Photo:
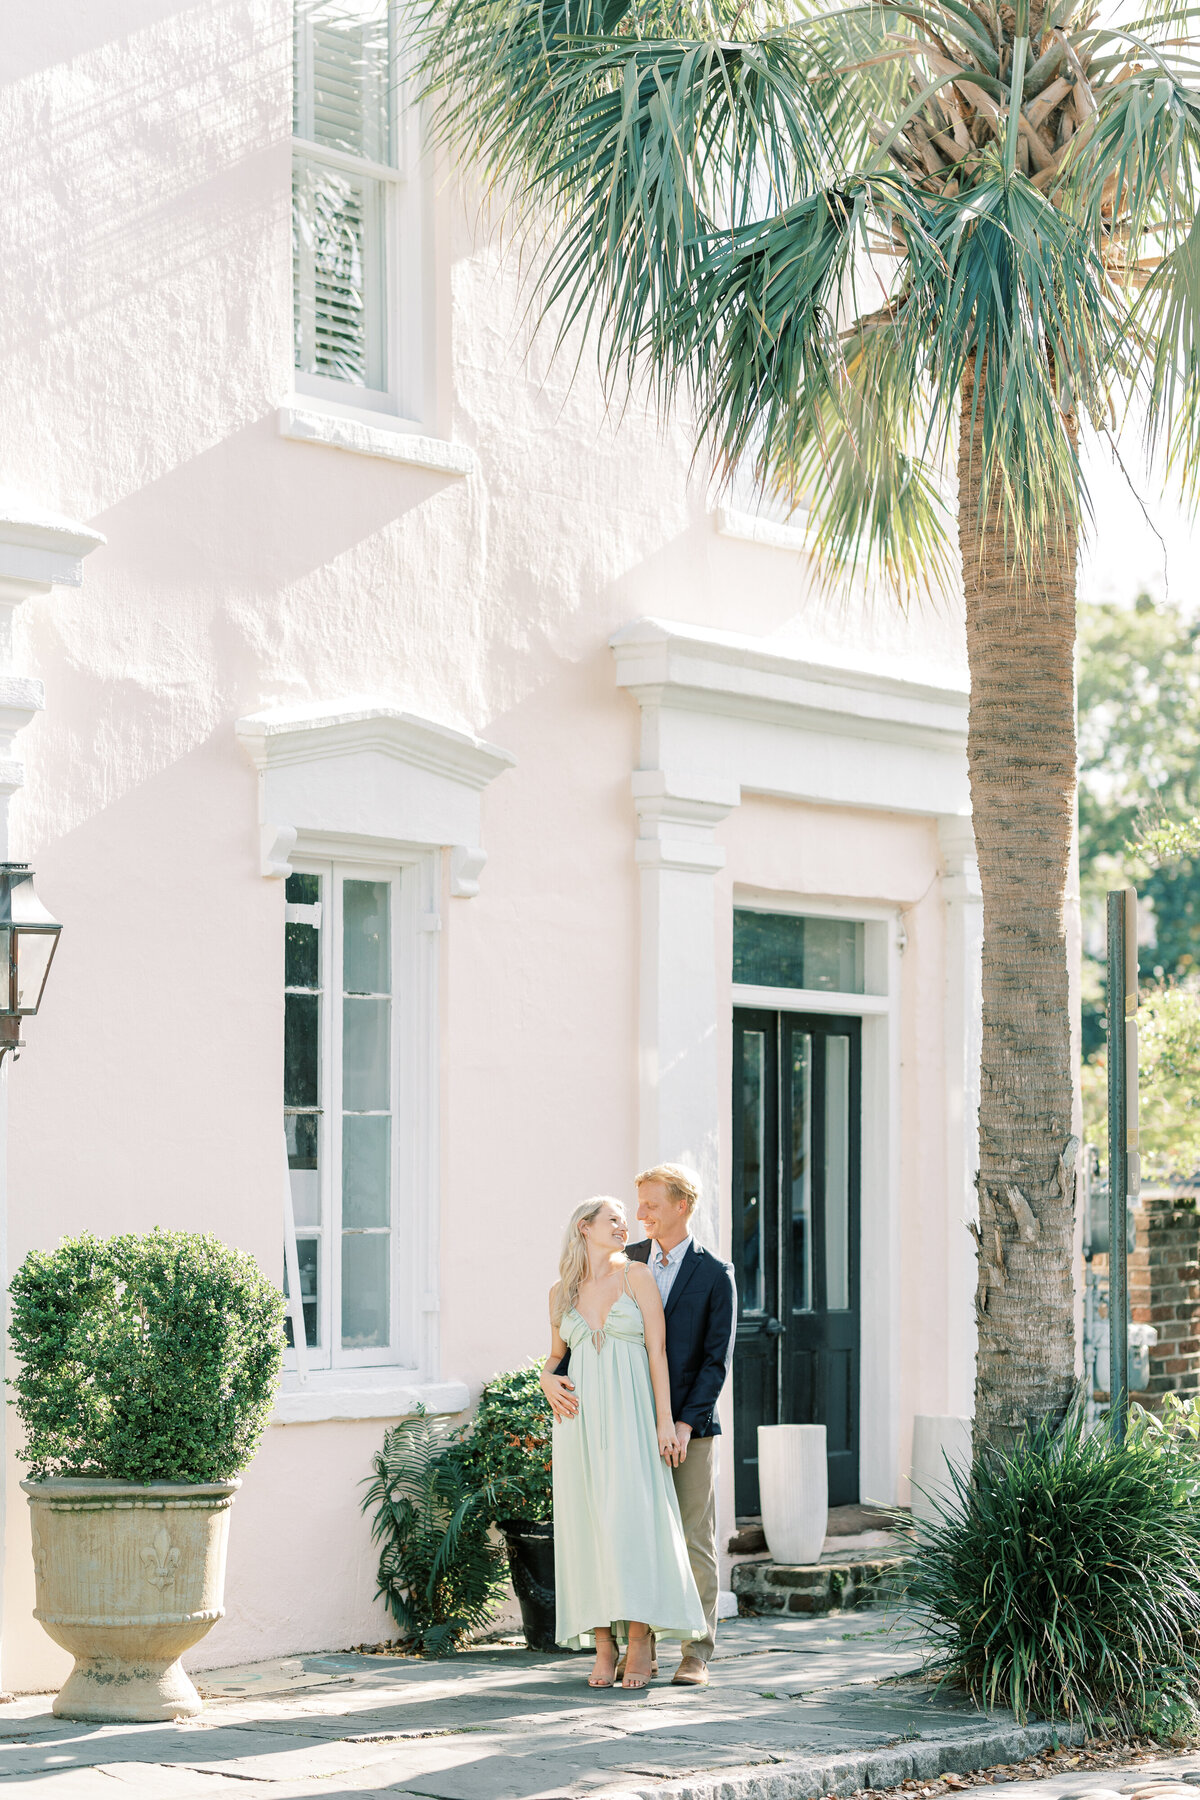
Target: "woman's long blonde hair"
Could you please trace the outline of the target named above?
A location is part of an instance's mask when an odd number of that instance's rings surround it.
[[[566,1311],[575,1305],[580,1284],[587,1274],[589,1265],[587,1243],[580,1227],[591,1223],[605,1204],[612,1204],[623,1213],[624,1207],[621,1201],[607,1195],[599,1195],[586,1200],[574,1209],[566,1227],[559,1266],[559,1281],[555,1297],[555,1324],[559,1323]]]

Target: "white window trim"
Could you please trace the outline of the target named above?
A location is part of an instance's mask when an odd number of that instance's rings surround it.
[[[363,1372],[330,1370],[313,1371],[303,1384],[294,1372],[285,1372],[270,1421],[277,1426],[333,1421],[392,1419],[414,1415],[420,1406],[430,1415],[452,1415],[464,1411],[470,1402],[467,1384],[457,1381],[422,1381],[399,1370],[377,1369]]]
[[[322,936],[322,984],[325,1003],[321,1053],[331,1045],[333,1066],[323,1076],[321,1097],[328,1121],[323,1137],[322,1206],[324,1252],[320,1274],[322,1347],[308,1347],[306,1359],[309,1371],[334,1375],[379,1368],[402,1372],[409,1383],[435,1373],[437,1360],[438,1085],[438,952],[440,856],[399,847],[389,854],[308,834],[296,851],[297,872],[315,872],[332,885],[345,878],[391,882],[391,1097],[392,1102],[390,1344],[380,1349],[346,1350],[340,1346],[340,1132],[333,1129],[339,1085],[341,988],[334,978],[339,962],[334,923],[340,916],[331,885],[325,893],[330,925]],[[286,1352],[285,1368],[296,1370],[295,1351]]]
[[[440,1021],[438,995],[443,855],[448,852],[449,894],[466,900],[477,893],[486,855],[481,846],[481,790],[516,762],[512,754],[471,734],[415,715],[384,699],[358,698],[271,708],[236,721],[236,734],[257,775],[259,847],[263,877],[278,880],[281,922],[290,856],[372,864],[409,863],[421,869],[418,928],[413,934],[412,1002],[421,1020],[419,1050],[406,1074],[406,1103],[423,1126],[412,1138],[418,1367],[413,1369],[315,1370],[304,1380],[294,1368],[286,1373],[276,1415],[279,1421],[338,1417],[396,1417],[412,1411],[432,1382],[428,1411],[456,1412],[467,1404],[465,1387],[440,1382],[439,1281],[440,1171]]]
[[[292,440],[428,469],[444,475],[467,476],[474,472],[478,459],[469,447],[423,434],[416,422],[356,407],[340,401],[300,394],[288,397],[276,412],[279,436]]]
[[[421,140],[419,109],[410,99],[414,63],[398,20],[398,0],[389,0],[392,78],[389,85],[394,163],[378,164],[292,134],[290,141],[293,169],[297,156],[381,183],[382,279],[382,329],[386,382],[382,389],[369,388],[293,369],[293,385],[304,406],[324,400],[327,404],[350,403],[355,411],[382,422],[401,419],[409,430],[418,429],[427,411],[425,342],[427,317],[425,265],[426,209],[421,172]]]

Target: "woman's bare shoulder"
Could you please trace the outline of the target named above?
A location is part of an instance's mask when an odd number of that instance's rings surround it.
[[[652,1292],[658,1294],[657,1284],[649,1268],[643,1263],[631,1259],[627,1263],[627,1274],[631,1289],[635,1292]]]

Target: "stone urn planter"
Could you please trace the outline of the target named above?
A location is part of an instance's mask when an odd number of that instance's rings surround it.
[[[826,1430],[823,1425],[788,1424],[758,1427],[759,1478],[762,1527],[773,1561],[790,1566],[816,1564],[822,1551],[828,1523],[828,1490]]]
[[[57,1716],[85,1720],[164,1721],[198,1714],[203,1704],[178,1659],[222,1617],[229,1511],[240,1482],[135,1485],[112,1480],[65,1477],[22,1482],[31,1508],[37,1618],[50,1637],[75,1656],[74,1668],[52,1705]]]
[[[87,1233],[28,1254],[10,1283],[10,1332],[16,1371],[9,1383],[23,1434],[36,1591],[34,1616],[52,1639],[72,1654],[75,1666],[52,1708],[59,1717],[99,1721],[166,1721],[199,1713],[202,1703],[179,1660],[222,1617],[229,1507],[271,1417],[284,1343],[282,1294],[251,1257],[210,1235],[156,1230],[103,1240]]]

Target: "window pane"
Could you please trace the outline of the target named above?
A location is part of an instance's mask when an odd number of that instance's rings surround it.
[[[389,1340],[389,1304],[390,1232],[344,1233],[342,1240],[342,1344],[345,1349],[385,1348]]]
[[[318,874],[296,872],[287,877],[285,887],[285,899],[287,904],[299,904],[310,905],[319,903],[321,898],[321,878]]]
[[[850,1039],[844,1036],[828,1036],[826,1044],[825,1163],[825,1245],[826,1307],[830,1310],[846,1310],[850,1304],[849,1281],[849,1145]]]
[[[864,992],[864,950],[865,928],[862,922],[735,909],[734,920],[733,980],[739,984],[856,993]]]
[[[385,1112],[390,1108],[389,1052],[388,1039],[390,1003],[386,998],[366,998],[346,997],[343,1002],[343,1109],[348,1112]]]
[[[391,163],[389,9],[386,0],[296,0],[294,20],[293,130],[296,136],[379,163]]]
[[[347,881],[343,885],[343,935],[344,945],[343,988],[348,994],[384,994],[390,991],[389,912],[390,883],[385,882]]]
[[[765,1219],[764,1172],[765,1140],[765,1035],[760,1032],[744,1032],[742,1039],[743,1093],[742,1248],[742,1311],[762,1311],[764,1306]]]
[[[812,1209],[811,1154],[812,1040],[807,1033],[792,1032],[790,1036],[791,1130],[790,1208],[792,1245],[792,1306],[794,1311],[809,1311],[812,1307]]]
[[[321,1206],[319,1164],[319,1114],[289,1114],[285,1119],[287,1138],[289,1171],[295,1226],[319,1226],[321,1222]]]
[[[345,1227],[386,1227],[390,1222],[390,1118],[386,1116],[363,1116],[345,1115],[343,1121],[343,1159],[342,1216]]]
[[[295,366],[303,372],[381,391],[386,385],[382,243],[383,195],[379,181],[320,166],[302,157],[295,158],[293,180],[293,254]]]
[[[285,985],[290,988],[316,988],[320,987],[319,930],[309,924],[288,921],[285,927]]]
[[[306,1345],[312,1347],[318,1345],[319,1288],[319,1240],[312,1238],[300,1238],[297,1245]],[[289,1348],[294,1347],[294,1336],[290,1314],[285,1321],[286,1342]],[[285,1296],[290,1292],[285,1266],[283,1284]]]
[[[319,1103],[318,1073],[319,1067],[319,995],[287,993],[285,997],[285,1025],[284,1100],[288,1107],[315,1108]]]

